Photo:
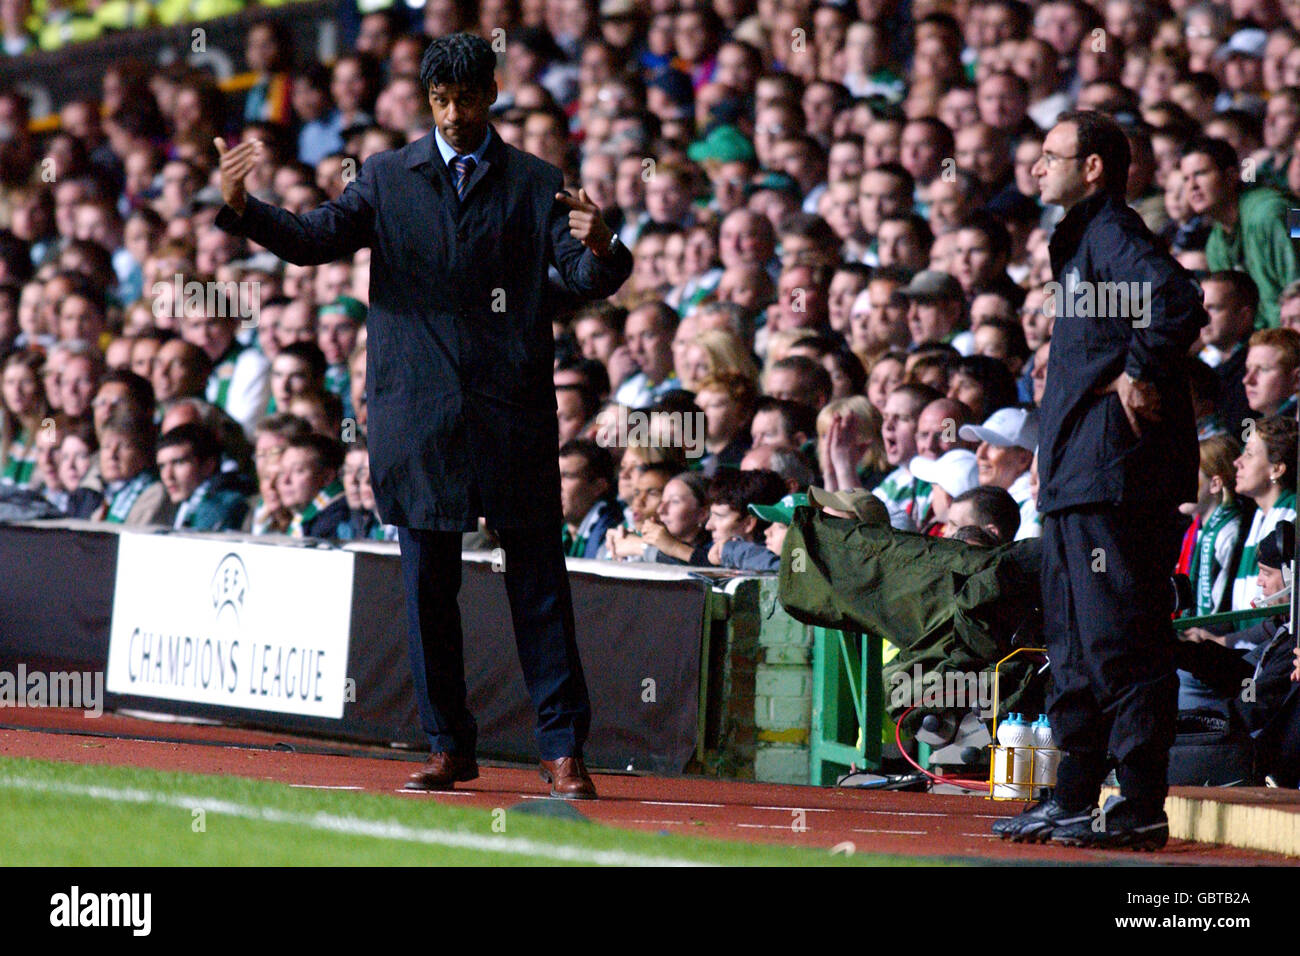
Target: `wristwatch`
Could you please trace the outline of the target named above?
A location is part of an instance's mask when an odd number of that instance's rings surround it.
[[[613,255],[616,251],[621,243],[617,233],[612,233],[612,237],[606,249],[601,255],[601,257],[608,257]]]

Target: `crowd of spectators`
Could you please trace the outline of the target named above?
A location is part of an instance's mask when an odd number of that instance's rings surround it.
[[[1037,409],[1048,379],[1054,316],[1063,303],[1047,245],[1061,210],[1040,203],[1034,171],[1073,158],[1043,155],[1043,135],[1070,108],[1103,110],[1122,123],[1132,150],[1127,199],[1201,283],[1210,321],[1189,357],[1201,439],[1201,485],[1180,567],[1192,576],[1200,610],[1248,606],[1256,595],[1257,543],[1295,514],[1296,396],[1300,381],[1300,274],[1286,216],[1300,187],[1300,2],[1278,1],[1023,0],[598,0],[429,0],[420,11],[397,3],[357,14],[358,34],[332,64],[304,60],[275,16],[254,21],[246,33],[247,91],[231,98],[208,74],[180,65],[113,64],[97,95],[63,104],[53,133],[34,135],[23,95],[0,89],[0,467],[5,496],[96,521],[333,538],[395,538],[375,510],[365,453],[368,251],[322,266],[292,265],[212,224],[222,203],[213,136],[265,143],[248,191],[299,213],[338,197],[367,158],[429,134],[433,122],[417,68],[430,36],[479,31],[500,54],[494,128],[506,142],[559,166],[573,191],[583,188],[634,255],[635,272],[611,300],[572,306],[556,288],[555,371],[564,543],[569,556],[770,570],[798,504],[986,547],[1035,536]]]

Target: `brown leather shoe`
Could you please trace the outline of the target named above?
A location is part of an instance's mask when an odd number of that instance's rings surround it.
[[[598,799],[594,784],[585,767],[581,757],[563,757],[553,761],[541,760],[540,765],[540,772],[543,779],[551,785],[550,796],[568,799]]]
[[[479,776],[476,760],[473,756],[465,756],[444,752],[430,754],[421,770],[411,774],[403,789],[412,790],[445,790],[454,788],[454,783],[474,780]]]

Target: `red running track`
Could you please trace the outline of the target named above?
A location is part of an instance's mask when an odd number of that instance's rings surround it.
[[[848,842],[858,851],[925,857],[960,857],[1003,862],[1115,863],[1130,862],[1194,865],[1293,865],[1300,862],[1282,856],[1234,848],[1175,841],[1159,854],[1094,851],[1003,843],[988,832],[993,819],[1017,812],[1018,805],[995,803],[978,796],[880,792],[727,781],[698,777],[667,778],[624,774],[594,774],[601,799],[571,805],[590,820],[611,826],[688,835],[829,849]],[[248,777],[308,787],[346,788],[487,809],[509,808],[527,800],[548,799],[548,788],[533,768],[482,765],[480,778],[449,793],[406,792],[400,788],[423,755],[235,728],[156,722],[113,714],[90,720],[77,711],[23,709],[0,710],[0,756]]]

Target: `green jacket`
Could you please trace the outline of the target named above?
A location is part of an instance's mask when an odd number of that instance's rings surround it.
[[[1213,227],[1206,243],[1207,264],[1211,271],[1234,269],[1246,271],[1258,286],[1260,297],[1256,318],[1256,328],[1273,328],[1279,325],[1278,296],[1285,286],[1300,276],[1294,245],[1289,234],[1287,215],[1290,204],[1283,193],[1266,186],[1248,190],[1239,197],[1239,225],[1230,237],[1217,222]]]
[[[918,662],[924,670],[974,672],[989,670],[1017,646],[1042,647],[1039,539],[1028,539],[988,550],[960,542],[832,517],[806,507],[797,508],[783,548],[778,597],[791,615],[804,623],[852,632],[878,635],[898,647],[900,652],[883,670],[886,688],[897,673],[910,674]],[[1004,666],[1000,710],[1004,714],[1024,696],[1037,666],[1019,658]]]

